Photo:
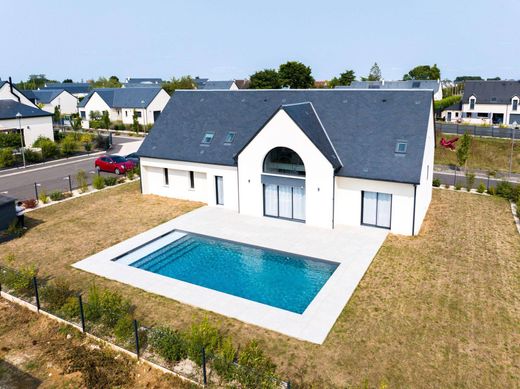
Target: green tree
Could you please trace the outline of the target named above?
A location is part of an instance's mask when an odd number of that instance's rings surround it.
[[[454,81],[457,83],[460,82],[466,81],[477,80],[475,81],[483,80],[482,77],[478,76],[457,76]]]
[[[95,81],[92,82],[92,88],[120,88],[122,84],[120,82],[117,76],[111,76],[111,77],[107,79],[106,77],[100,77]]]
[[[108,111],[103,111],[101,121],[104,129],[109,129],[111,122],[109,116]]]
[[[61,119],[61,112],[60,107],[58,104],[54,109],[53,119],[55,123],[59,123]]]
[[[46,83],[53,83],[58,81],[54,80],[47,79],[45,74],[31,74],[26,82],[23,81],[17,84],[18,89],[30,89],[32,90],[44,87]]]
[[[365,81],[379,81],[383,78],[382,77],[381,71],[379,66],[376,61],[372,66],[369,73],[368,77],[364,78],[363,76],[362,80]]]
[[[133,117],[133,122],[132,127],[136,133],[138,133],[140,128],[137,111],[135,110],[134,109],[132,119]]]
[[[73,83],[73,80],[69,78],[65,79],[64,78],[63,83]]]
[[[487,77],[487,81],[500,81],[501,79],[501,78],[497,76],[498,77],[488,78]]]
[[[283,87],[289,87],[293,89],[304,89],[313,87],[315,81],[311,74],[311,68],[307,66],[300,62],[294,61],[288,61],[287,63],[280,65],[278,73],[279,74],[280,82]]]
[[[73,114],[71,118],[71,125],[72,129],[77,130],[79,130],[80,129],[82,124],[82,120],[79,114]]]
[[[167,93],[171,95],[175,90],[180,89],[188,90],[189,89],[195,89],[195,84],[191,76],[190,75],[186,75],[181,77],[177,79],[174,77],[169,81],[163,83],[162,87]]]
[[[280,78],[278,72],[273,69],[265,69],[260,71],[255,72],[254,74],[250,76],[250,89],[277,89],[281,88]]]
[[[466,169],[467,160],[468,160],[470,152],[471,142],[471,136],[467,133],[466,133],[461,137],[460,142],[458,146],[456,151],[457,161],[460,167],[464,167]]]
[[[349,86],[356,79],[354,70],[346,70],[346,71],[340,74],[339,77],[335,77],[330,80],[328,84],[330,88],[333,88],[337,86]]]
[[[403,76],[403,80],[440,80],[441,76],[440,70],[435,63],[433,66],[425,65],[416,66]]]

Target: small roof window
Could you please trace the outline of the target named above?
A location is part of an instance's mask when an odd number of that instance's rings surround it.
[[[380,86],[376,84],[369,84],[368,87],[370,89],[380,89]]]
[[[224,142],[226,144],[231,144],[233,142],[237,132],[229,131],[226,135]]]
[[[407,152],[407,141],[402,140],[398,140],[396,144],[395,153],[404,154]]]
[[[491,102],[496,102],[497,101],[497,97],[491,97]]]
[[[215,134],[214,132],[210,131],[209,131],[205,133],[202,139],[201,144],[209,145],[212,141]]]
[[[419,88],[421,83],[418,81],[414,81],[412,84],[412,88]]]

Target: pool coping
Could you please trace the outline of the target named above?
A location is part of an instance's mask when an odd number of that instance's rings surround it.
[[[152,293],[161,295],[192,306],[227,316],[299,339],[319,344],[323,343],[338,317],[365,273],[387,235],[387,231],[365,227],[344,227],[328,230],[284,221],[240,215],[232,211],[214,207],[203,207],[153,228],[73,264],[74,268],[82,270],[136,287]],[[128,252],[136,247],[168,233],[177,230],[288,253],[300,256],[339,263],[337,268],[303,313],[299,314],[175,279],[122,264],[112,260]],[[271,239],[267,236],[262,237],[254,234],[254,228],[262,224],[274,229]],[[319,244],[310,245],[308,241],[313,234],[319,236]],[[342,238],[346,238],[353,247],[348,250],[340,250],[345,245]],[[291,246],[291,233],[294,241],[302,240],[298,245]],[[284,235],[287,239],[276,240],[278,235]],[[342,239],[337,248],[337,239]],[[344,259],[343,255],[349,255],[349,259]],[[313,252],[305,253],[306,248]],[[226,228],[221,227],[227,222]]]

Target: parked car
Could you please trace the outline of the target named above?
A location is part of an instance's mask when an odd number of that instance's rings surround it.
[[[121,156],[113,155],[107,155],[99,157],[95,161],[95,167],[97,171],[104,171],[111,172],[117,174],[124,174],[125,172],[134,168],[135,164],[131,161]]]
[[[140,159],[136,152],[129,154],[125,156],[126,159],[133,162],[136,166],[139,165],[139,161]]]

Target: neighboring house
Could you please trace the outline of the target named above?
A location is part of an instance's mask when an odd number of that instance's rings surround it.
[[[44,90],[25,90],[21,92],[32,102],[43,110],[52,113],[55,111],[55,107],[59,106],[61,114],[69,115],[77,112],[78,99],[70,93],[62,89],[53,90],[51,89],[46,89]]]
[[[75,97],[79,99],[83,98],[90,92],[91,86],[89,83],[50,83],[45,85],[42,89],[41,87],[40,90],[44,90],[51,89],[53,90],[60,89],[64,90],[71,94]]]
[[[146,88],[103,88],[93,89],[79,104],[78,108],[82,123],[83,128],[89,128],[89,120],[92,112],[96,111],[100,113],[107,110],[111,121],[120,121],[125,124],[132,124],[134,111],[136,112],[140,125],[152,125],[159,116],[169,100],[170,97],[166,91],[158,87],[155,88],[149,87]]]
[[[208,90],[239,90],[238,86],[237,85],[234,80],[220,81],[215,81],[207,80],[203,83],[199,82],[196,81],[197,89]]]
[[[249,89],[250,87],[250,80],[248,79],[239,79],[235,80],[234,80],[236,85],[238,88],[239,89]]]
[[[208,82],[209,79],[207,78],[201,78],[197,76],[193,80],[195,84],[197,90],[198,89],[203,89],[204,86],[206,82]]]
[[[122,85],[123,88],[130,87],[161,87],[163,80],[160,78],[127,78],[126,81]]]
[[[272,217],[303,222],[313,226],[332,228],[343,225],[357,226],[361,224],[385,228],[399,234],[414,235],[418,233],[431,200],[434,144],[434,125],[432,92],[423,90],[410,91],[322,89],[308,90],[176,91],[160,118],[139,149],[143,193],[204,202],[212,206],[224,207],[247,215]]]
[[[442,84],[440,80],[418,80],[396,81],[389,81],[384,80],[380,81],[353,81],[350,86],[338,86],[335,88],[342,89],[397,89],[428,90],[432,90],[434,94],[434,100],[439,100],[443,99]]]
[[[460,104],[453,105],[447,108],[443,111],[441,116],[448,122],[455,122],[473,124],[497,125],[504,124],[511,125],[515,122],[520,125],[520,81],[466,81],[464,85],[464,92],[462,100]]]
[[[54,140],[52,120],[52,114],[40,109],[12,84],[11,80],[9,81],[0,81],[0,132],[19,132],[21,128],[23,133],[24,145],[29,147],[41,136]]]

